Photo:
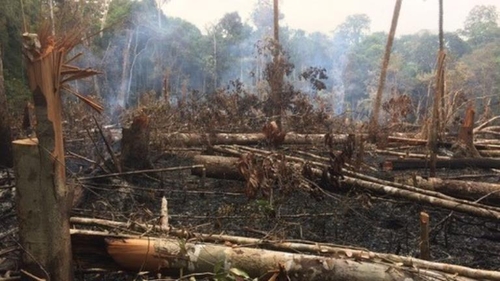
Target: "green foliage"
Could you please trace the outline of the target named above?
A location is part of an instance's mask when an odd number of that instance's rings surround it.
[[[364,114],[360,111],[364,111],[366,107],[360,108],[357,109],[359,102],[369,97],[368,95],[371,89],[375,87],[378,75],[378,71],[385,47],[385,43],[387,36],[385,33],[375,33],[368,36],[351,50],[348,56],[346,68],[342,74],[343,84],[344,82],[346,100],[348,101],[351,106],[351,110]]]
[[[341,37],[350,46],[356,45],[362,42],[363,38],[367,35],[370,29],[371,19],[365,14],[355,14],[347,17],[345,21],[336,28],[335,33],[336,35]]]
[[[464,24],[464,28],[461,33],[467,38],[470,45],[474,47],[478,47],[494,41],[499,39],[500,35],[500,27],[498,26],[498,22],[499,16],[495,6],[491,5],[487,6],[483,5],[476,6],[470,11]]]

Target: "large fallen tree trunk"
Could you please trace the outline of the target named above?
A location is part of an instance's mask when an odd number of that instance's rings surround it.
[[[492,168],[500,168],[500,159],[494,158],[457,158],[455,159],[440,159],[436,160],[436,168],[458,169],[473,168],[487,169]],[[429,160],[423,159],[403,159],[400,158],[396,159],[389,159],[380,165],[383,166],[385,170],[395,170],[418,169],[422,169],[429,168],[430,164]]]
[[[456,200],[448,196],[434,192],[435,196],[425,192],[418,192],[417,188],[411,187],[413,190],[399,188],[405,185],[390,185],[391,183],[378,180],[377,182],[348,176],[344,176],[343,183],[354,186],[363,188],[381,193],[404,198],[417,202],[431,205],[460,212],[466,213],[477,216],[496,219],[500,219],[500,211],[492,207],[475,203],[462,200]],[[238,158],[233,157],[229,159],[214,161],[213,156],[206,158],[202,155],[196,160],[200,164],[205,164],[207,175],[211,171],[222,170],[216,167],[217,162],[229,162],[234,161],[234,165],[228,165],[225,167],[235,169],[229,173],[237,173],[237,164]],[[323,170],[311,168],[312,175],[319,179],[323,176]],[[301,170],[302,164],[294,163],[288,163],[286,164],[296,166],[296,170]],[[215,173],[211,173],[212,177],[220,178],[224,177]],[[193,174],[197,174],[195,170],[191,170]]]
[[[480,182],[456,180],[452,180],[436,178],[423,179],[422,177],[417,177],[416,182],[417,186],[423,188],[439,192],[461,198],[464,198],[474,200],[489,200],[500,201],[500,184],[489,183],[485,182]]]
[[[500,272],[487,270],[475,269],[457,265],[427,261],[415,258],[390,254],[373,252],[366,249],[354,248],[329,244],[305,241],[300,243],[280,240],[279,241],[218,234],[191,233],[183,229],[170,228],[166,229],[158,225],[153,226],[134,222],[122,222],[91,218],[72,217],[70,222],[77,225],[97,226],[112,229],[120,229],[124,231],[128,230],[151,233],[157,230],[160,234],[166,232],[170,235],[183,239],[196,237],[196,242],[201,242],[222,243],[230,245],[252,245],[258,248],[296,253],[297,252],[325,256],[331,256],[339,258],[369,261],[375,262],[382,261],[396,265],[414,268],[423,268],[430,270],[476,279],[500,280]],[[79,261],[91,260],[89,262],[105,262],[107,253],[102,249],[96,249],[96,246],[101,244],[91,240],[96,238],[100,241],[105,234],[102,233],[97,236],[93,234],[88,235],[80,230],[74,229],[72,237],[75,249],[75,258]],[[108,263],[104,268],[117,268],[117,265],[109,258]],[[95,253],[94,259],[90,259],[88,253]],[[94,264],[86,264],[91,267]]]
[[[264,133],[217,133],[213,134],[207,133],[172,133],[164,136],[168,144],[173,145],[190,146],[213,145],[231,144],[246,145],[253,145],[263,143],[268,140]],[[308,134],[286,133],[283,144],[320,144],[324,142],[325,138],[325,134]],[[347,140],[348,134],[340,134],[334,136],[334,141],[343,142]]]
[[[161,238],[118,235],[88,231],[73,230],[72,240],[75,251],[75,259],[80,265],[106,267],[114,269],[118,268],[134,272],[144,271],[157,272],[178,276],[191,273],[211,277],[236,275],[242,278],[246,275],[251,278],[263,278],[259,280],[402,280],[476,280],[470,278],[500,280],[499,272],[477,270],[451,265],[449,267],[456,267],[456,270],[437,270],[418,266],[419,260],[415,259],[415,264],[403,264],[395,255],[393,259],[382,259],[372,252],[354,251],[358,254],[347,248],[343,250],[349,255],[324,256],[309,254],[302,254],[244,247],[232,243],[218,244],[203,243],[196,240],[187,241],[177,238]],[[460,273],[475,273],[475,276],[465,277]],[[441,268],[448,269],[447,265],[443,264]]]
[[[205,166],[205,172],[202,167],[197,167],[192,169],[192,174],[202,177],[204,172],[206,177],[234,180],[245,180],[241,173],[237,170],[236,165],[238,158],[230,157],[226,157],[203,155],[196,155],[193,160],[196,165],[201,165],[201,164]]]

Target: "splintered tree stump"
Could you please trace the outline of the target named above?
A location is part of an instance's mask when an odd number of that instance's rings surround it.
[[[122,149],[120,162],[122,166],[123,171],[138,169],[151,169],[153,166],[149,158],[149,116],[142,114],[136,117],[135,117],[130,128],[122,128]]]

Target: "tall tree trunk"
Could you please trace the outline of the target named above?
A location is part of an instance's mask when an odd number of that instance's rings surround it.
[[[12,140],[10,124],[9,120],[10,120],[8,112],[9,112],[7,102],[6,94],[4,84],[3,67],[2,54],[0,45],[0,168],[7,167],[12,167],[13,162],[12,155],[12,149],[11,142]]]
[[[391,24],[390,33],[389,33],[384,56],[382,63],[381,72],[377,91],[373,107],[373,111],[369,128],[370,138],[375,141],[378,130],[379,125],[378,123],[379,119],[382,96],[385,84],[386,77],[393,43],[398,22],[399,15],[402,3],[402,0],[396,0]]]
[[[270,110],[271,114],[270,113],[271,117],[276,117],[278,126],[282,129],[283,107],[284,107],[282,98],[283,70],[282,61],[280,48],[279,31],[279,7],[278,0],[274,0],[274,43],[273,66],[272,73],[269,73],[270,77],[271,95],[272,105]]]
[[[444,50],[443,15],[443,0],[439,0],[439,45],[438,60],[436,76],[436,88],[433,103],[433,111],[430,131],[428,145],[430,152],[430,176],[435,178],[436,174],[437,149],[438,139],[438,133],[440,129],[440,105],[444,96],[444,83],[445,61],[446,55]]]
[[[132,30],[128,30],[127,33],[126,41],[126,45],[123,51],[122,75],[120,90],[118,94],[118,103],[121,107],[125,107],[126,103],[126,98],[128,95],[127,91],[128,81],[129,65],[130,55],[130,51],[133,34]]]
[[[50,0],[48,1],[49,5],[49,13],[51,25],[51,33],[54,37],[55,33],[55,26],[54,13],[53,0]]]

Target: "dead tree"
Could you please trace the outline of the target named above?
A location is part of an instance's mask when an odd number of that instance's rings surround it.
[[[432,114],[432,118],[428,145],[430,152],[431,159],[430,164],[430,176],[433,177],[436,175],[436,159],[438,139],[438,134],[440,127],[439,121],[440,117],[440,104],[444,96],[444,81],[445,77],[444,72],[446,55],[444,50],[443,27],[443,0],[439,0],[439,47],[437,68],[436,75],[436,82]]]

